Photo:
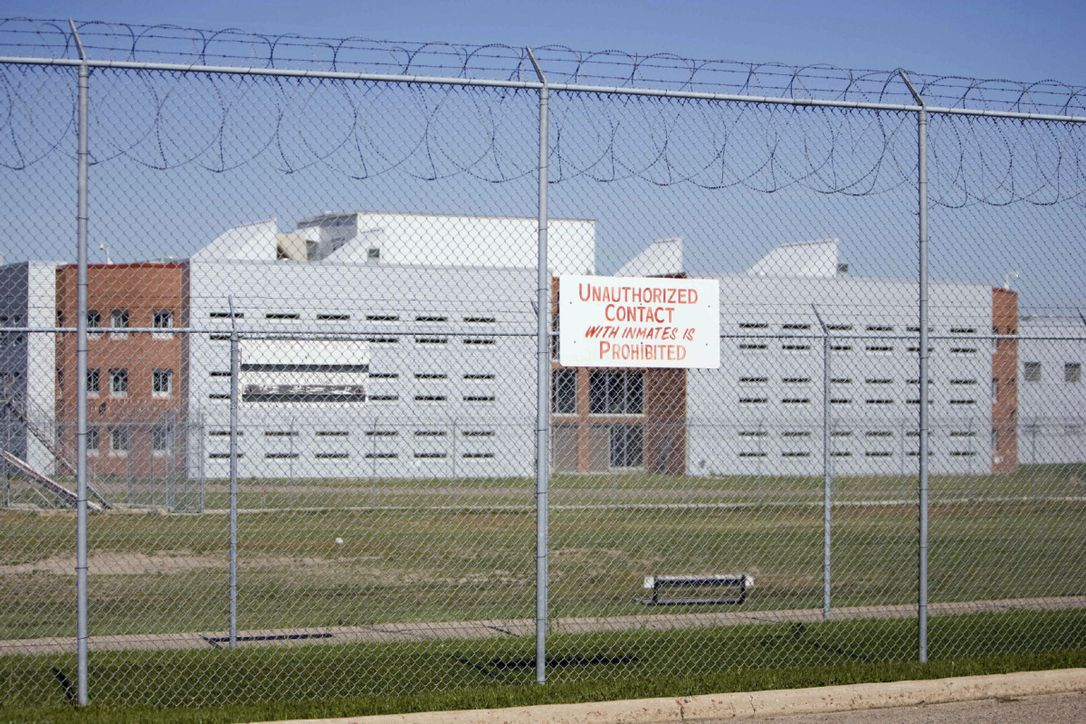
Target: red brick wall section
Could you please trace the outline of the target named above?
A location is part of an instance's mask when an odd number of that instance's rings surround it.
[[[151,450],[151,425],[173,418],[183,419],[188,391],[188,338],[183,334],[158,335],[130,333],[123,337],[107,334],[92,334],[88,341],[88,368],[100,370],[100,392],[88,398],[88,424],[99,429],[99,444],[91,465],[92,472],[101,475],[152,476],[158,467]],[[129,327],[150,329],[155,310],[168,309],[173,313],[173,327],[188,327],[188,269],[185,263],[91,265],[88,270],[88,308],[100,312],[103,327],[109,327],[112,309],[126,309],[129,315]],[[57,377],[56,414],[61,430],[61,446],[71,454],[74,447],[77,385],[84,382],[76,379],[76,341],[74,333],[59,335],[56,344],[57,369],[64,372]],[[56,297],[58,320],[64,326],[75,327],[77,269],[73,264],[57,268]],[[121,423],[132,425],[131,450],[127,456],[112,454],[110,448],[110,426]],[[173,392],[168,397],[154,396],[152,392],[152,374],[154,369],[167,369],[173,371]],[[111,396],[109,386],[109,369],[122,368],[128,371],[128,391],[125,397]]]
[[[1017,370],[1018,344],[1016,340],[999,340],[993,347],[992,360],[992,377],[995,382],[996,396],[993,400],[992,423],[996,438],[996,447],[993,453],[992,472],[1014,472],[1017,468]],[[1015,292],[995,287],[992,298],[992,328],[994,334],[1013,335],[1018,333],[1018,298]]]

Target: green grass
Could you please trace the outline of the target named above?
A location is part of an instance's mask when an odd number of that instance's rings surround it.
[[[554,636],[551,640],[551,680],[545,688],[534,685],[530,639],[416,644],[376,644],[226,651],[101,653],[92,655],[90,672],[92,708],[76,712],[67,701],[56,673],[74,679],[71,656],[0,658],[0,719],[35,721],[223,721],[349,715],[662,696],[965,675],[1086,665],[1086,610],[941,617],[931,619],[931,663],[915,664],[915,621],[848,621],[806,625],[782,624],[725,629]]]
[[[534,480],[526,477],[464,478],[385,478],[361,479],[300,477],[285,479],[242,478],[239,482],[239,508],[246,509],[371,507],[388,506],[531,507],[534,503]],[[822,492],[822,475],[758,476],[705,476],[618,472],[611,474],[552,474],[551,479],[551,504],[556,506],[718,503],[755,505],[819,503]],[[1007,497],[1086,497],[1086,464],[1055,465],[1024,465],[1009,474],[935,475],[929,480],[932,500]],[[916,503],[916,474],[902,469],[899,474],[836,476],[833,495],[838,503],[874,499]],[[96,489],[118,505],[165,506],[166,486],[161,480],[137,478],[130,482],[106,476],[94,481]],[[208,479],[202,497],[205,509],[223,511],[228,507],[228,482],[223,479]],[[196,484],[182,483],[175,489],[175,501],[184,506],[198,506],[201,497]],[[22,485],[16,489],[16,501],[31,503],[38,498]],[[818,470],[818,460],[805,465],[813,472]]]
[[[239,523],[240,626],[249,629],[532,617],[534,602],[534,515],[530,509],[430,509],[433,497],[422,491],[411,497],[412,508],[243,511]],[[805,484],[810,505],[753,504],[743,508],[557,507],[551,514],[551,597],[554,617],[642,614],[640,583],[645,574],[743,572],[755,576],[756,587],[744,609],[814,608],[821,605],[822,512],[817,497],[819,480],[782,478],[757,482],[780,499]],[[931,509],[930,587],[932,602],[1086,594],[1086,501],[1019,501],[1033,486],[1052,491],[1078,486],[1078,468],[1062,467],[955,483],[972,486],[979,494],[953,503],[935,492]],[[224,630],[229,519],[223,514],[181,515],[111,512],[90,517],[92,635]],[[0,510],[0,639],[71,635],[72,628],[74,518],[68,511],[42,514]],[[834,513],[833,585],[835,606],[864,606],[912,603],[916,598],[916,508],[912,505],[838,506]],[[708,486],[719,503],[753,495],[752,479],[707,480],[668,477],[672,486]],[[850,489],[864,489],[878,500],[898,483],[892,479],[863,478],[838,480],[838,493],[847,500]],[[611,483],[598,475],[556,480],[556,500],[565,484],[596,490]],[[621,478],[628,489],[648,489],[645,475]],[[933,478],[933,490],[947,488],[947,481]],[[46,561],[53,571],[32,570]],[[656,479],[657,490],[671,491]],[[745,483],[748,493],[733,493]]]
[[[914,666],[914,621],[836,622],[799,629],[783,626],[657,633],[633,632],[553,637],[554,655],[636,657],[636,662],[555,668],[551,687],[533,687],[530,668],[494,668],[487,661],[529,658],[532,642],[515,639],[210,651],[101,653],[92,656],[95,709],[89,717],[148,719],[129,705],[157,707],[171,716],[254,718],[574,700],[781,686],[1083,663],[1083,611],[933,619],[931,668]],[[239,526],[239,622],[241,630],[533,617],[535,528],[528,481],[505,479],[479,481],[376,481],[331,480],[290,481],[290,494],[276,492],[286,481],[243,481],[243,501],[267,510],[241,511]],[[745,572],[757,581],[743,612],[820,607],[823,544],[820,478],[705,478],[652,475],[555,476],[550,528],[552,617],[669,615],[642,605],[641,579],[649,574]],[[1026,467],[1012,475],[932,477],[930,591],[932,603],[1010,598],[1086,595],[1086,518],[1081,466]],[[228,516],[216,511],[197,515],[113,511],[89,518],[91,635],[221,632],[226,629]],[[836,607],[911,604],[916,602],[917,514],[913,480],[859,476],[835,481],[832,602]],[[0,640],[73,635],[75,523],[72,513],[0,509]],[[71,673],[70,656],[10,657],[0,662],[0,718],[64,717],[63,698],[51,667]],[[221,714],[172,711],[201,702],[236,702]],[[296,501],[335,503],[326,509],[302,510],[285,507]],[[735,608],[698,606],[698,613]]]

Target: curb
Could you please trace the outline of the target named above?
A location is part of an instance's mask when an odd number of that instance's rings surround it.
[[[811,688],[713,694],[674,698],[662,698],[569,704],[559,704],[493,709],[429,712],[330,719],[296,720],[316,724],[356,722],[360,724],[538,724],[579,724],[583,722],[621,722],[626,724],[762,718],[776,716],[824,713],[969,701],[1002,697],[1015,697],[1086,691],[1086,668],[1078,668],[927,680],[845,685]]]

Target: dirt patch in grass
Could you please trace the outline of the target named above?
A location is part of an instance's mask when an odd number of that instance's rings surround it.
[[[90,572],[95,575],[119,575],[176,574],[202,570],[224,569],[227,565],[227,555],[197,554],[185,551],[164,551],[150,554],[137,552],[104,552],[91,554],[88,563]],[[25,575],[39,573],[69,576],[75,576],[75,556],[54,556],[27,563],[0,565],[0,575]],[[244,563],[246,569],[304,568],[349,563],[356,559],[332,559],[309,557],[268,556],[245,556]]]

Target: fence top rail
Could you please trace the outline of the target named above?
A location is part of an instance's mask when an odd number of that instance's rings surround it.
[[[685,100],[693,100],[820,108],[867,110],[889,112],[916,113],[925,109],[929,114],[973,116],[1001,119],[1086,124],[1086,116],[1024,112],[970,108],[810,98],[763,96],[657,88],[641,88],[563,83],[552,83],[547,85],[551,91],[603,95],[618,95]],[[160,63],[133,61],[87,60],[85,64],[92,68],[137,70],[201,74],[225,74],[407,84],[460,86],[531,90],[541,89],[544,83],[533,81],[484,79],[447,76],[402,75],[229,66]],[[0,65],[31,65],[73,67],[84,65],[81,60],[11,56],[0,56]]]
[[[690,58],[671,53],[636,54],[617,50],[594,51],[551,45],[530,49],[500,43],[480,44],[375,40],[356,36],[343,38],[254,33],[235,28],[211,29],[112,22],[0,17],[0,64],[76,66],[167,72],[206,73],[539,90],[544,72],[551,89],[568,92],[882,111],[919,112],[926,104],[928,113],[1086,123],[1086,88],[1054,80],[1026,81],[917,73],[894,69],[853,69],[824,64],[805,65]]]

